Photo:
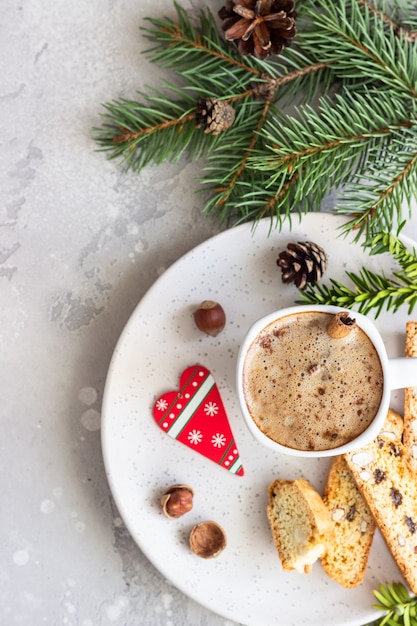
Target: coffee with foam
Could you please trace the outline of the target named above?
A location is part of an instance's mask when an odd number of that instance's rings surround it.
[[[327,331],[328,324],[333,314],[314,311],[291,314],[278,319],[261,330],[251,345],[246,355],[243,372],[243,389],[246,404],[253,421],[264,434],[272,440],[287,447],[300,450],[327,450],[342,446],[357,437],[370,425],[379,409],[383,391],[383,373],[379,356],[371,340],[359,326],[355,326],[347,336],[342,338],[332,338]]]

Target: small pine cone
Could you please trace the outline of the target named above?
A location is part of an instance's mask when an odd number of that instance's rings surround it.
[[[204,132],[217,135],[226,130],[232,125],[235,117],[235,112],[232,106],[224,101],[213,98],[209,98],[198,100],[195,116],[197,128],[205,128]]]
[[[282,270],[282,281],[287,284],[293,282],[297,288],[301,290],[305,289],[308,283],[314,283],[319,281],[322,277],[327,267],[327,256],[324,250],[319,246],[312,242],[288,243],[287,249],[281,252],[278,257],[277,264]]]
[[[242,55],[252,55],[261,60],[272,54],[279,55],[284,48],[290,45],[297,32],[295,22],[297,15],[294,0],[226,0],[225,6],[220,9],[219,16],[222,21],[222,27],[226,40],[234,41]]]

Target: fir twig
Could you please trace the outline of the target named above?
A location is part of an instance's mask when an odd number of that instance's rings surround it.
[[[377,232],[379,229],[392,230],[396,224],[402,221],[404,211],[411,206],[413,191],[417,182],[417,153],[407,148],[407,133],[405,133],[403,145],[399,147],[392,161],[378,171],[373,167],[368,167],[366,174],[366,180],[361,181],[361,185],[355,184],[359,181],[352,181],[346,186],[338,208],[338,212],[351,216],[351,220],[344,226],[345,230],[352,230]]]
[[[391,109],[392,101],[388,94],[365,90],[362,95],[349,93],[338,95],[332,100],[321,100],[319,111],[305,105],[294,118],[276,113],[266,126],[264,134],[264,149],[251,159],[251,164],[254,168],[270,172],[265,198],[256,195],[260,213],[265,204],[285,213],[288,200],[282,193],[286,186],[294,186],[290,204],[312,211],[320,205],[327,193],[344,185],[346,189],[337,210],[350,215],[352,219],[345,226],[345,230],[356,229],[358,237],[366,229],[367,236],[379,230],[391,230],[397,217],[402,221],[401,209],[403,196],[411,197],[406,190],[417,185],[416,168],[417,125],[409,117],[409,109],[400,102],[395,114]],[[395,146],[390,162],[386,163],[387,150]],[[350,195],[350,187],[355,189]]]
[[[138,172],[150,162],[161,163],[169,158],[178,159],[187,151],[196,158],[207,150],[207,144],[211,139],[202,133],[196,136],[194,116],[195,100],[186,94],[182,94],[182,101],[174,101],[153,89],[150,94],[142,94],[142,102],[122,99],[105,104],[104,122],[101,128],[93,129],[96,141],[103,151],[107,151],[110,158],[118,159],[121,164]],[[167,89],[178,96],[178,88],[167,84]]]
[[[314,0],[307,11],[311,21],[311,30],[301,34],[304,49],[312,58],[331,64],[335,72],[344,78],[349,77],[372,83],[378,82],[380,88],[389,88],[397,97],[416,98],[416,87],[417,69],[416,65],[417,53],[415,46],[411,45],[403,38],[396,36],[394,31],[385,29],[387,15],[381,11],[370,10],[369,3],[355,0],[348,2],[337,1],[329,3],[325,0]]]
[[[380,584],[377,590],[374,590],[374,595],[378,603],[373,606],[376,610],[384,611],[384,616],[380,619],[373,623],[373,626],[417,626],[417,602],[415,597],[411,597],[404,585],[402,583],[394,582],[392,583]]]
[[[146,51],[152,61],[159,64],[163,67],[174,69],[177,74],[192,82],[194,87],[199,87],[203,82],[203,88],[207,89],[206,81],[211,82],[211,77],[225,66],[231,66],[238,72],[237,77],[243,77],[247,82],[250,78],[262,76],[263,66],[259,62],[255,62],[249,57],[243,57],[233,54],[233,48],[225,47],[213,15],[209,12],[202,12],[200,16],[200,25],[199,30],[195,27],[187,13],[178,3],[174,1],[178,22],[169,19],[159,20],[151,17],[146,18],[151,27],[141,29],[147,39],[154,43],[154,46]],[[205,69],[204,73],[196,72],[196,66]]]
[[[261,114],[258,119],[258,121],[246,150],[245,151],[238,167],[234,172],[231,178],[226,185],[217,189],[217,192],[221,194],[221,196],[217,201],[217,205],[221,207],[226,201],[232,192],[237,180],[240,178],[246,166],[251,153],[255,146],[258,134],[262,128],[262,127],[265,122],[270,106],[270,100],[269,98],[265,100]]]
[[[367,0],[357,0],[357,3],[367,5],[370,11],[375,13],[380,16],[381,16],[385,24],[392,28],[394,33],[400,36],[405,38],[409,43],[413,43],[417,38],[417,31],[412,31],[403,27],[381,10],[376,8],[372,3]]]
[[[364,267],[358,273],[346,272],[346,276],[351,280],[353,287],[348,287],[337,280],[331,279],[329,284],[307,285],[306,290],[300,293],[303,303],[333,304],[349,309],[355,307],[361,312],[366,314],[375,309],[375,317],[377,317],[383,309],[397,311],[402,305],[407,305],[410,316],[417,302],[417,258],[415,250],[409,251],[400,239],[388,233],[379,233],[374,239],[366,244],[371,250],[371,254],[390,253],[399,264],[400,270],[393,273],[393,277],[388,277],[384,273],[378,274]]]

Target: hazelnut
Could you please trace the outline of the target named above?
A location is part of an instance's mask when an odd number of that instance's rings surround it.
[[[226,318],[225,311],[219,303],[209,300],[204,300],[194,312],[194,320],[199,330],[211,336],[215,337],[224,329],[226,322]]]
[[[202,558],[208,559],[217,557],[222,552],[226,546],[226,534],[219,524],[213,521],[206,521],[198,524],[192,528],[189,539],[190,547],[193,553]]]
[[[194,492],[192,488],[186,485],[171,485],[164,493],[161,499],[162,510],[168,519],[175,519],[180,517],[188,512],[192,509]]]

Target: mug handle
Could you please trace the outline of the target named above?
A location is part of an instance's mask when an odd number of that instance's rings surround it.
[[[417,358],[409,357],[401,357],[399,358],[393,358],[388,360],[388,364],[389,374],[388,378],[389,382],[389,386],[391,390],[398,389],[403,389],[409,387],[417,387]]]

